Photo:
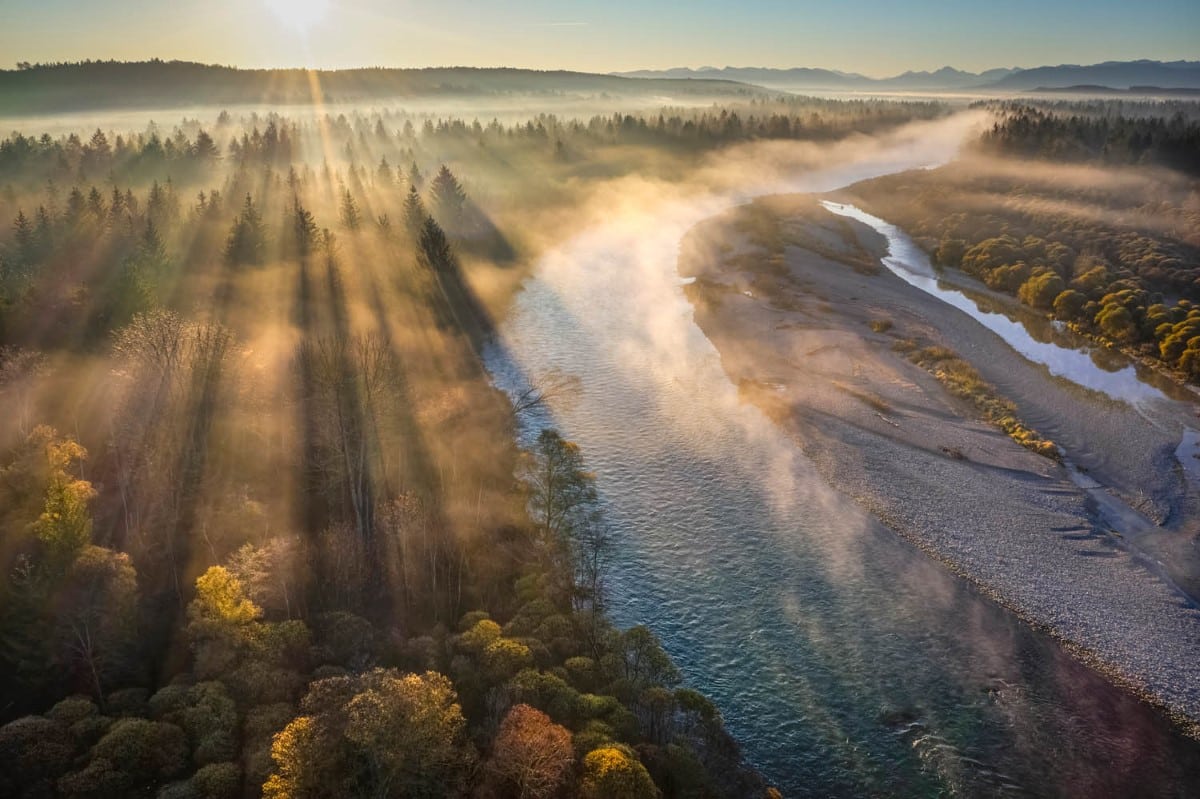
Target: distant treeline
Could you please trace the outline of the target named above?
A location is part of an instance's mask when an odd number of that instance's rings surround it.
[[[141,132],[119,134],[98,129],[85,139],[74,133],[56,137],[15,132],[0,141],[0,187],[11,195],[19,185],[42,187],[47,180],[63,184],[121,180],[178,179],[199,175],[217,160],[283,166],[324,163],[330,155],[325,147],[335,145],[336,155],[359,168],[385,172],[388,158],[411,161],[420,141],[429,146],[469,145],[495,149],[532,149],[559,160],[579,160],[595,147],[609,145],[660,146],[685,154],[739,142],[770,139],[827,141],[855,132],[878,132],[916,119],[933,119],[945,113],[945,106],[933,103],[894,103],[793,98],[779,101],[754,101],[724,108],[666,108],[657,113],[596,115],[584,120],[542,114],[521,123],[481,122],[396,112],[326,116],[301,122],[276,116],[252,114],[244,123],[236,123],[226,111],[209,128],[189,119],[168,133],[154,125]]]
[[[764,90],[729,81],[709,80],[685,81],[649,80],[564,71],[453,67],[412,69],[366,68],[334,71],[295,69],[250,70],[189,62],[152,60],[143,62],[97,61],[45,64],[20,64],[18,69],[0,71],[0,114],[64,112],[107,108],[178,107],[190,105],[279,104],[326,103],[436,96],[521,95],[647,95],[728,97],[767,94]]]
[[[1178,371],[1191,382],[1200,382],[1200,195],[1194,182],[1167,174],[1143,175],[1128,169],[1081,173],[1030,164],[999,164],[985,159],[968,159],[941,168],[883,177],[856,185],[851,191],[868,209],[909,232],[928,251],[935,264],[963,269],[988,285],[1089,334],[1129,347]]]
[[[1110,164],[1149,164],[1163,166],[1200,176],[1200,103],[1129,104],[1096,101],[1091,103],[1056,103],[1041,107],[1010,103],[999,106],[1000,118],[982,138],[982,147],[1001,154],[1060,161],[1099,161]],[[1135,116],[1127,115],[1122,107],[1132,105]]]

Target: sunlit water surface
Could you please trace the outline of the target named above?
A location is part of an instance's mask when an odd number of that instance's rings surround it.
[[[578,442],[596,475],[616,541],[608,579],[612,618],[622,626],[644,623],[654,630],[684,673],[686,682],[713,698],[751,763],[789,796],[1075,795],[1187,795],[1186,783],[1200,775],[1195,745],[1173,732],[1163,720],[1065,655],[1060,648],[966,586],[825,485],[799,451],[755,407],[741,403],[712,345],[694,323],[676,269],[679,242],[691,226],[751,194],[781,191],[826,191],[870,176],[946,160],[953,152],[953,141],[905,147],[832,169],[749,187],[742,196],[660,196],[622,209],[544,257],[486,356],[495,381],[508,391],[520,390],[526,377],[559,368],[582,379],[581,397],[527,424],[525,436],[550,423]]]

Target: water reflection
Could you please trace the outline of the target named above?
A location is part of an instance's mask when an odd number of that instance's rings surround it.
[[[889,253],[882,260],[889,270],[908,283],[966,313],[997,334],[1016,351],[1030,360],[1045,365],[1052,375],[1065,379],[1079,386],[1134,405],[1169,400],[1166,386],[1158,387],[1148,382],[1154,379],[1149,370],[1141,370],[1121,353],[1070,336],[1067,330],[1057,330],[1044,319],[1019,321],[994,309],[994,303],[982,295],[944,286],[935,273],[925,253],[900,229],[851,205],[825,201],[821,204],[832,212],[868,224],[888,240]]]

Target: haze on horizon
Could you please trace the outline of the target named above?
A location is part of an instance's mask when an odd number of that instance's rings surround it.
[[[97,59],[142,60],[156,57],[259,68],[276,67],[346,68],[350,67],[499,66],[601,72],[693,66],[813,67],[857,72],[874,77],[950,66],[967,70],[1140,59],[1179,60],[1200,58],[1200,5],[1191,0],[1159,0],[1136,4],[1112,0],[1016,0],[1009,2],[918,0],[899,6],[886,0],[858,0],[843,3],[748,0],[732,15],[725,4],[709,0],[682,3],[578,0],[568,3],[539,0],[447,0],[439,4],[380,0],[187,0],[170,3],[130,0],[99,3],[80,0],[8,0],[0,5],[0,48],[9,63]]]

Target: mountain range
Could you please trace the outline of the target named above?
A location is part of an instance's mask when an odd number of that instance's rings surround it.
[[[977,73],[960,70],[947,66],[932,72],[909,72],[886,78],[871,78],[861,74],[814,68],[777,69],[752,67],[702,67],[698,69],[682,68],[614,73],[626,77],[670,79],[723,79],[755,84],[772,88],[842,90],[930,91],[987,90],[1002,92],[1065,88],[1086,85],[1126,90],[1135,87],[1171,89],[1200,88],[1200,61],[1179,61],[1169,62],[1138,60],[1125,62],[1113,61],[1090,65],[1064,65],[1029,68],[996,68]]]
[[[685,98],[693,101],[751,97],[778,90],[824,90],[846,92],[968,92],[1006,94],[1043,90],[1049,92],[1152,94],[1191,97],[1200,87],[1200,61],[1151,61],[1109,62],[1087,66],[1065,65],[1027,69],[1003,68],[974,73],[947,67],[931,72],[908,72],[888,78],[872,78],[860,74],[813,68],[686,68],[606,74],[502,68],[453,67],[414,69],[375,68],[313,71],[298,69],[251,70],[179,61],[152,60],[141,62],[93,61],[18,66],[15,70],[0,69],[0,116],[114,108],[152,108],[197,105],[344,103],[409,100],[434,97],[549,98]]]

